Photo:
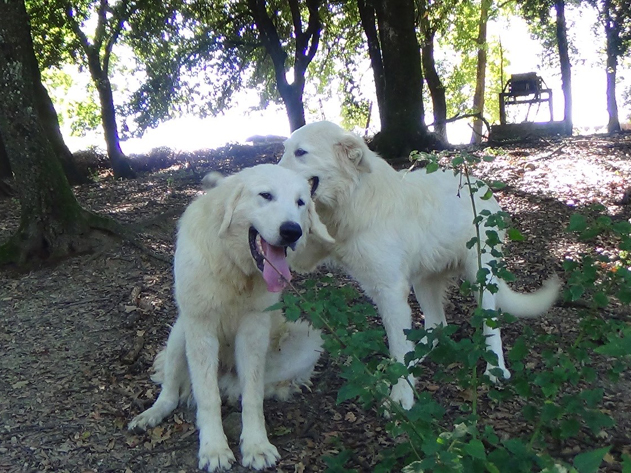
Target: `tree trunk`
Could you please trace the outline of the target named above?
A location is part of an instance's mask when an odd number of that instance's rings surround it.
[[[88,176],[81,174],[76,166],[73,156],[71,152],[65,143],[60,130],[58,116],[51,99],[46,89],[42,83],[39,69],[36,69],[36,75],[34,82],[36,92],[34,97],[40,122],[49,141],[54,151],[62,166],[67,179],[72,185],[90,182]]]
[[[21,219],[18,231],[8,242],[0,247],[0,264],[11,262],[22,264],[52,258],[62,257],[72,252],[87,249],[86,240],[84,236],[89,227],[90,214],[82,209],[76,200],[40,121],[35,100],[37,87],[34,80],[37,75],[34,69],[38,67],[33,48],[27,14],[23,0],[6,0],[0,3],[0,48],[0,75],[3,79],[3,85],[0,89],[0,129],[13,172],[21,208]]]
[[[282,84],[277,81],[277,86],[282,99],[285,106],[290,126],[290,131],[292,132],[306,124],[303,98],[304,82],[296,84]]]
[[[490,9],[492,5],[492,0],[481,0],[480,11],[480,18],[478,28],[478,37],[476,41],[478,46],[476,80],[476,86],[473,101],[473,113],[477,113],[484,114],[484,108],[485,80],[487,60],[487,27]],[[483,121],[479,119],[475,119],[473,125],[473,130],[471,143],[480,143],[483,132]]]
[[[619,51],[619,39],[617,30],[611,17],[611,3],[607,0],[604,7],[605,13],[606,54],[606,80],[607,86],[606,91],[607,105],[607,109],[609,117],[607,127],[609,133],[617,132],[621,130],[618,114],[618,108],[616,96],[616,80]]]
[[[120,179],[135,178],[136,174],[130,165],[120,146],[120,142],[111,86],[109,79],[105,73],[92,77],[96,84],[99,96],[102,119],[102,123],[108,154],[112,167],[115,179]]]
[[[5,145],[2,138],[2,134],[0,132],[0,180],[5,179],[12,179],[13,175],[10,164]]]
[[[423,73],[431,95],[434,120],[434,132],[442,141],[447,142],[446,124],[447,116],[446,91],[437,72],[434,55],[434,43],[435,31],[430,24],[427,12],[428,7],[427,0],[422,0],[417,4],[419,5],[420,27],[423,43],[421,47],[421,54],[423,69]]]
[[[261,40],[273,63],[277,88],[286,108],[290,125],[290,131],[294,131],[306,124],[303,97],[306,70],[313,58],[318,48],[321,29],[321,24],[318,11],[320,4],[320,0],[307,0],[306,3],[309,13],[307,28],[303,30],[300,7],[298,0],[288,0],[293,22],[293,35],[295,39],[294,68],[294,79],[292,83],[288,83],[286,66],[287,54],[284,49],[274,23],[267,12],[267,0],[248,0],[248,8],[259,32]]]
[[[381,129],[385,128],[386,120],[386,108],[387,106],[385,96],[385,76],[378,33],[376,26],[376,14],[374,5],[372,0],[358,0],[358,5],[362,26],[367,39],[368,50],[376,89],[376,95],[380,118]]]
[[[416,36],[414,20],[414,0],[375,0],[376,13],[385,83],[384,92],[385,109],[383,113],[382,129],[373,141],[372,145],[385,159],[395,159],[407,157],[411,150],[425,150],[436,144],[430,136],[424,123],[424,110],[422,96],[423,79],[421,65],[420,50]]]
[[[572,107],[571,67],[568,46],[566,21],[565,18],[565,0],[555,0],[556,20],[556,36],[560,63],[562,86],[564,97],[564,121],[567,133],[571,136],[573,128]]]

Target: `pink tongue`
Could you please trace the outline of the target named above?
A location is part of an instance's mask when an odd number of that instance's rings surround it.
[[[287,281],[291,281],[291,275],[285,256],[285,249],[282,247],[278,247],[270,245],[262,239],[261,244],[264,254],[267,259],[264,263],[263,277],[266,282],[268,287],[268,291],[273,292],[279,292],[283,290],[287,283],[283,280],[283,276]],[[270,265],[267,260],[271,263]]]

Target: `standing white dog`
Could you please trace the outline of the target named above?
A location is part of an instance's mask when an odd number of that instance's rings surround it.
[[[158,380],[162,383],[161,393],[152,407],[132,420],[128,429],[145,429],[156,425],[176,408],[181,400],[187,398],[192,384],[193,397],[197,405],[197,424],[200,432],[199,468],[211,471],[230,468],[235,459],[222,428],[220,395],[242,399],[242,432],[240,440],[243,466],[258,469],[272,466],[280,456],[267,437],[263,411],[264,394],[286,398],[292,388],[308,382],[321,351],[321,333],[303,322],[288,323],[279,311],[265,311],[279,300],[279,293],[291,276],[285,256],[288,247],[303,245],[307,237],[330,244],[332,240],[317,216],[307,180],[290,170],[275,165],[267,164],[249,168],[226,178],[214,173],[204,179],[208,192],[191,203],[179,223],[174,265],[176,302],[180,313],[170,333],[165,350],[156,357],[155,366]]]
[[[478,267],[476,250],[467,250],[466,243],[475,236],[474,217],[467,189],[460,195],[461,179],[450,172],[427,173],[423,170],[409,173],[397,172],[375,153],[370,150],[362,139],[329,122],[320,122],[307,125],[295,131],[285,143],[285,152],[279,164],[298,172],[306,178],[319,180],[319,185],[313,197],[319,216],[335,240],[331,256],[357,281],[376,304],[386,330],[391,354],[398,362],[404,362],[404,355],[414,348],[403,332],[411,327],[411,310],[407,301],[411,285],[424,314],[426,329],[446,324],[443,301],[447,289],[455,277],[462,276],[475,282]],[[502,309],[518,317],[533,317],[548,310],[558,297],[559,283],[557,277],[545,282],[543,288],[532,294],[520,294],[512,291],[503,281],[494,279],[500,290],[495,294],[484,292],[483,305],[485,309]],[[484,332],[487,337],[487,347],[497,355],[498,366],[506,379],[510,376],[504,361],[500,331],[485,324]],[[414,403],[413,390],[405,379],[401,379],[392,389],[391,398],[408,410]],[[495,199],[485,200],[476,197],[477,212],[486,209],[493,213],[501,210]],[[310,245],[308,250],[324,257],[329,249],[326,245]],[[487,266],[492,257],[488,254],[482,254],[483,265]],[[487,365],[487,374],[495,381],[490,371],[495,366]]]

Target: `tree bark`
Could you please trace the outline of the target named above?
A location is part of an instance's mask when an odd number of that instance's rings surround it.
[[[248,0],[248,8],[260,34],[261,40],[273,63],[277,89],[286,108],[290,126],[292,132],[306,124],[303,97],[306,69],[313,59],[318,48],[321,30],[321,23],[319,13],[320,0],[305,0],[309,15],[307,27],[303,31],[299,0],[288,0],[292,18],[295,46],[293,70],[293,80],[290,84],[287,78],[287,54],[283,48],[277,29],[267,11],[267,0]]]
[[[395,159],[406,157],[413,150],[425,150],[438,144],[429,134],[424,122],[424,111],[422,93],[423,80],[419,45],[416,36],[414,20],[414,0],[374,0],[379,42],[384,76],[382,123],[381,131],[375,137],[371,145],[386,159]]]
[[[442,141],[447,142],[446,124],[447,116],[446,91],[444,86],[437,72],[434,55],[434,45],[435,31],[430,24],[427,12],[427,0],[421,0],[419,3],[420,28],[423,39],[423,43],[421,47],[421,54],[423,69],[423,73],[431,95],[434,120],[434,132]]]
[[[112,165],[113,173],[115,178],[135,178],[136,174],[122,150],[120,146],[120,139],[118,129],[111,85],[110,81],[106,74],[102,71],[93,76],[93,79],[96,84],[100,102],[102,122],[108,155]]]
[[[0,3],[0,48],[0,75],[3,79],[3,85],[0,89],[0,130],[15,178],[16,188],[21,208],[21,219],[18,231],[9,241],[0,247],[0,265],[12,262],[22,264],[64,256],[75,251],[81,251],[87,248],[86,232],[92,215],[82,209],[74,197],[64,173],[40,121],[35,100],[37,86],[35,82],[37,63],[34,52],[27,15],[23,0],[6,0]]]
[[[358,0],[358,7],[363,30],[366,35],[369,55],[375,84],[377,101],[380,117],[380,123],[382,130],[385,126],[386,120],[386,111],[387,105],[385,97],[385,76],[378,33],[376,25],[376,14],[373,0]]]
[[[0,179],[12,179],[13,175],[10,164],[5,145],[4,144],[1,133],[0,134]]]
[[[476,80],[476,86],[473,101],[473,113],[484,113],[485,89],[485,82],[487,59],[487,27],[490,9],[492,5],[492,0],[481,0],[480,11],[480,17],[478,27],[478,36],[476,41],[478,46]],[[476,119],[473,123],[473,130],[471,143],[480,143],[482,138],[483,130],[483,124],[482,120]]]
[[[40,121],[46,135],[54,151],[62,166],[67,179],[71,185],[82,184],[90,182],[89,177],[80,173],[75,163],[73,155],[65,143],[62,135],[60,129],[58,116],[51,99],[45,87],[42,83],[39,69],[36,69],[36,75],[34,79],[34,83],[36,91],[34,96]]]
[[[616,80],[619,51],[619,34],[613,19],[611,18],[612,8],[611,0],[606,0],[604,3],[606,46],[606,97],[607,101],[608,121],[607,128],[609,133],[618,132],[621,130],[618,114],[618,108],[616,96]]]
[[[98,23],[93,44],[85,35],[75,17],[71,5],[67,7],[66,16],[85,53],[90,74],[99,95],[102,123],[108,155],[110,160],[115,178],[135,178],[136,174],[121,149],[111,84],[108,76],[109,72],[109,63],[112,49],[123,27],[126,18],[125,14],[117,15],[115,24],[106,28],[108,12],[105,7],[108,3],[102,1],[98,10]],[[105,43],[105,32],[111,30],[109,38]],[[126,11],[127,2],[121,2],[122,8]]]
[[[567,34],[567,29],[565,15],[565,0],[555,0],[556,22],[556,37],[560,62],[562,89],[564,96],[564,121],[567,133],[571,136],[573,128],[572,108],[571,65],[570,61]]]

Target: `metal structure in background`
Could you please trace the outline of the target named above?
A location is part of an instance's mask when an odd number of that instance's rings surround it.
[[[520,105],[527,104],[531,106],[534,104],[548,103],[550,114],[550,122],[553,122],[552,90],[548,88],[543,79],[535,72],[528,72],[530,73],[513,74],[504,87],[503,91],[499,94],[500,116],[500,124],[506,125],[506,106],[511,105]],[[525,120],[527,123],[530,110],[530,106]]]

